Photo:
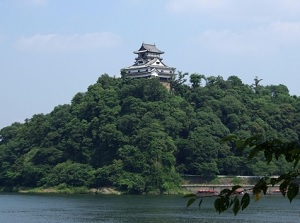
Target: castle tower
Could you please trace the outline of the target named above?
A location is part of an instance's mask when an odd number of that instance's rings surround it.
[[[133,52],[133,53],[138,55],[135,59],[135,63],[131,66],[121,69],[122,73],[127,77],[136,78],[148,78],[155,77],[159,78],[162,83],[168,87],[167,85],[169,80],[171,79],[174,74],[176,68],[170,67],[163,63],[162,60],[164,60],[160,57],[164,52],[159,50],[156,46],[157,45],[147,44],[143,43],[139,50]]]

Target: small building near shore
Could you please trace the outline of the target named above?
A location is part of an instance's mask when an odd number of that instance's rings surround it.
[[[138,54],[133,65],[122,69],[121,70],[122,75],[126,77],[135,78],[159,78],[160,82],[162,82],[168,88],[169,82],[174,75],[176,68],[167,66],[166,64],[162,62],[163,58],[160,56],[165,53],[158,49],[155,44],[149,44],[143,43],[139,50],[133,52],[134,54]]]

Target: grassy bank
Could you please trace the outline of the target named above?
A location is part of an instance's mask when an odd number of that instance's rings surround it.
[[[9,192],[22,193],[43,194],[94,194],[111,195],[115,195],[128,194],[123,192],[119,191],[114,188],[110,187],[91,188],[83,187],[71,187],[64,185],[58,185],[60,186],[50,187],[37,187],[33,188],[15,187],[10,188],[6,187],[0,187],[0,192]],[[171,189],[163,193],[163,195],[182,195],[187,193],[188,192],[179,187],[175,189]],[[161,195],[161,194],[158,189],[157,191],[152,191],[146,194],[157,195]]]
[[[51,194],[49,193],[58,194],[108,194],[106,195],[112,194],[116,195],[127,194],[110,187],[91,188],[83,187],[70,187],[65,184],[61,184],[54,187],[37,187],[33,188],[15,187],[10,188],[6,187],[0,188],[0,192],[6,192],[29,193],[40,193]],[[207,185],[205,184],[214,185],[253,185],[257,182],[259,178],[255,177],[248,177],[226,176],[218,176],[209,178],[209,177],[205,178],[198,176],[185,176],[183,183],[185,185]],[[190,192],[180,187],[176,188],[170,188],[162,194],[166,195],[182,195]],[[152,191],[146,194],[158,195],[162,195],[158,189],[157,191]]]
[[[0,188],[0,192],[9,192],[24,193],[49,194],[53,193],[54,194],[121,194],[121,193],[112,188],[97,188],[77,187],[72,187],[64,185],[58,185],[60,186],[50,187],[37,187],[33,188],[17,187],[8,188],[10,187],[4,187]]]

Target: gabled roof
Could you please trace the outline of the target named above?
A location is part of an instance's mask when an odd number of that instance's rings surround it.
[[[159,50],[156,46],[154,43],[154,45],[152,44],[146,44],[144,42],[138,51],[134,51],[135,55],[136,54],[143,52],[148,52],[146,51],[154,53],[163,54],[164,52]]]
[[[155,58],[151,60],[144,64],[140,64],[136,63],[133,65],[129,67],[123,68],[126,69],[133,69],[146,68],[150,68],[167,69],[176,69],[172,67],[170,67],[165,64],[160,60],[157,58]],[[156,62],[160,62],[161,65],[156,65]]]

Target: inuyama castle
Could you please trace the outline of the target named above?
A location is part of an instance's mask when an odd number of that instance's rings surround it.
[[[158,49],[155,44],[147,44],[143,43],[139,50],[133,52],[134,54],[138,54],[133,65],[125,68],[121,69],[122,74],[127,77],[136,78],[159,78],[160,82],[167,87],[169,87],[169,81],[174,75],[176,68],[167,66],[162,60],[161,55],[165,53]]]

